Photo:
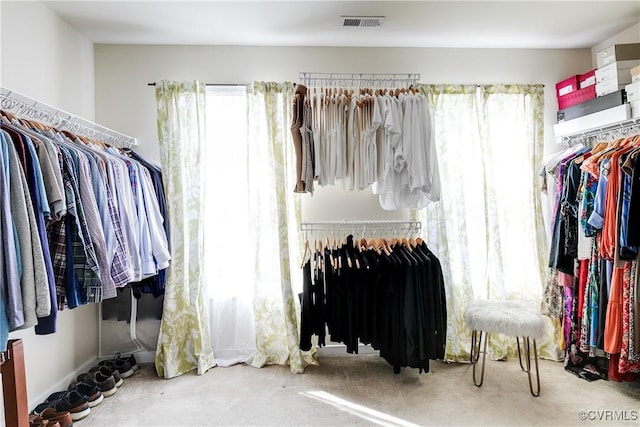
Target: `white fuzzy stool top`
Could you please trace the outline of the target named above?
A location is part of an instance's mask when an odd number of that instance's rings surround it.
[[[531,306],[522,302],[510,301],[495,301],[477,300],[470,303],[465,310],[464,317],[466,323],[472,330],[502,333],[509,336],[528,337],[535,339],[542,338],[545,334],[545,324],[542,315]]]

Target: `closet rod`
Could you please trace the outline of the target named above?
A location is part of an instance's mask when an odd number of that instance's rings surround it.
[[[316,82],[321,82],[327,85],[334,85],[341,82],[360,83],[366,83],[371,84],[375,83],[392,84],[402,83],[411,85],[419,83],[420,77],[420,73],[387,74],[367,73],[332,73],[310,72],[300,72],[299,79],[303,84],[309,84]]]
[[[239,83],[215,83],[217,84],[211,83],[205,83],[206,86],[210,87],[214,87],[219,86],[217,87],[232,86],[246,86],[245,84]],[[155,86],[157,85],[156,82],[151,82],[146,84],[149,86]]]
[[[305,232],[320,231],[347,230],[351,230],[357,227],[364,231],[369,230],[392,229],[400,229],[420,231],[422,225],[420,221],[388,221],[384,220],[376,221],[352,221],[344,220],[342,221],[331,221],[305,222],[301,223],[301,231]]]
[[[37,121],[45,121],[52,126],[61,130],[65,130],[85,136],[94,138],[101,141],[115,146],[129,148],[137,145],[137,139],[105,127],[67,112],[4,87],[0,87],[0,94],[1,108],[9,112],[14,113],[20,117],[25,116]]]
[[[563,136],[561,142],[566,145],[572,145],[579,142],[583,142],[588,144],[598,142],[608,142],[608,141],[620,138],[624,138],[638,134],[640,134],[640,117],[638,117],[615,124],[601,127],[582,132],[567,136]]]

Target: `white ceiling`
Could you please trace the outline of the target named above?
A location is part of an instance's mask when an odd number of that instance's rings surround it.
[[[282,46],[434,47],[503,48],[590,48],[640,22],[640,0],[614,1],[512,1],[176,1],[46,1],[47,6],[95,43],[104,44],[192,44]],[[380,28],[341,28],[338,23],[341,15],[386,16]]]

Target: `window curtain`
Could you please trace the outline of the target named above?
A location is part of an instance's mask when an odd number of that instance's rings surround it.
[[[254,252],[247,253],[247,268],[253,268],[255,279],[254,302],[255,331],[257,350],[252,365],[258,367],[268,364],[289,364],[292,373],[301,373],[308,364],[316,362],[313,354],[301,351],[299,347],[299,314],[300,308],[296,289],[301,286],[300,256],[302,252],[300,231],[301,213],[300,199],[289,189],[295,181],[294,147],[289,126],[291,120],[294,85],[290,83],[255,82],[247,86],[248,151],[249,211],[250,215],[248,224],[251,242],[248,248]]]
[[[197,82],[174,82],[162,81],[156,85],[157,120],[161,160],[171,233],[172,262],[168,272],[160,330],[156,352],[155,364],[158,375],[165,378],[171,378],[196,369],[198,374],[202,374],[215,365],[213,351],[211,347],[208,317],[203,276],[205,264],[203,223],[206,219],[204,215],[205,165],[202,161],[206,145],[205,130],[205,84]]]
[[[547,244],[542,215],[538,169],[542,161],[543,145],[543,87],[539,85],[422,85],[419,90],[428,97],[432,114],[442,185],[442,200],[412,214],[425,224],[427,244],[443,261],[443,273],[446,283],[448,320],[445,358],[452,361],[468,361],[471,331],[466,327],[463,316],[466,305],[474,299],[515,300],[527,301],[538,307],[542,299]],[[515,338],[493,333],[489,341],[490,356],[496,360],[517,354]],[[548,318],[548,336],[537,344],[541,357],[558,360],[562,357],[556,343],[561,329]]]

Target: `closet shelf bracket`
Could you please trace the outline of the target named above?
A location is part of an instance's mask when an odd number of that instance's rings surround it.
[[[137,138],[123,134],[72,114],[4,87],[0,87],[0,105],[2,109],[20,116],[43,122],[60,129],[85,136],[94,138],[103,142],[122,148],[130,148],[138,144]]]

